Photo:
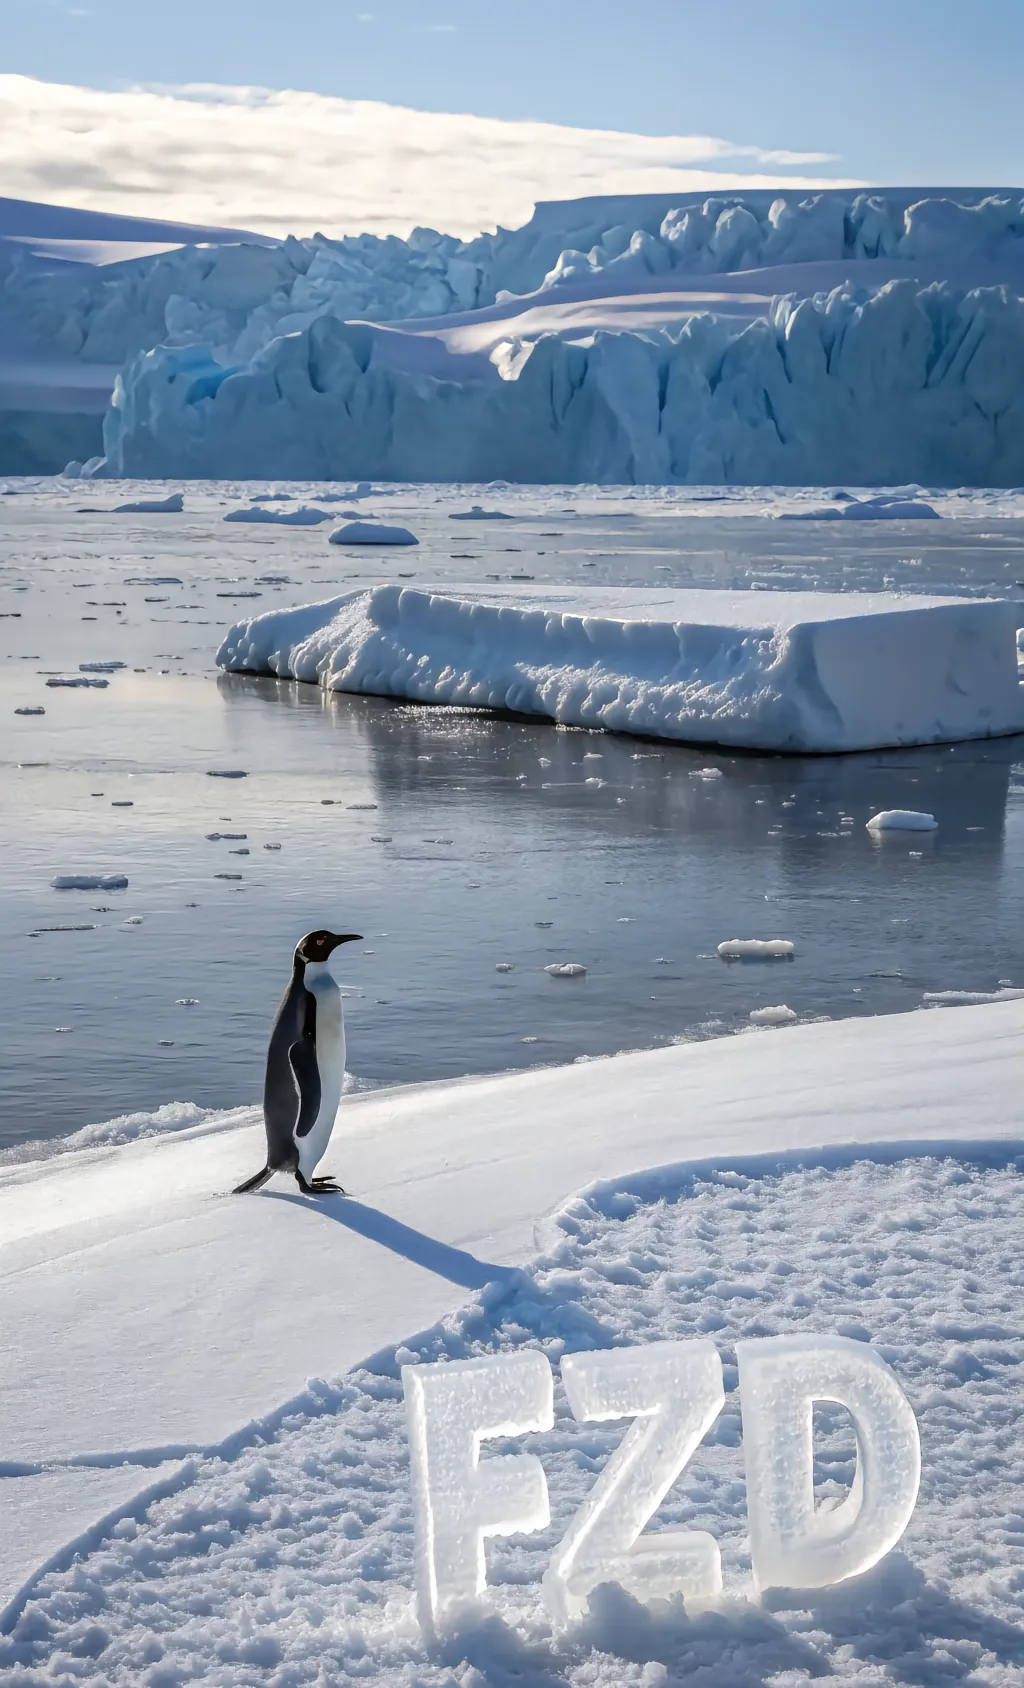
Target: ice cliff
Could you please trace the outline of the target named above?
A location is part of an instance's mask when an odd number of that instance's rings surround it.
[[[326,317],[272,342],[243,364],[220,363],[205,347],[157,348],[133,359],[119,379],[104,427],[107,472],[118,476],[353,478],[484,482],[500,478],[528,482],[826,484],[830,482],[1017,485],[1024,481],[1024,301],[1004,288],[960,290],[904,280],[874,291],[845,286],[805,299],[785,297],[737,334],[711,314],[691,317],[678,332],[596,333],[575,344],[548,333],[531,342],[511,342],[457,381],[392,366],[374,329]]]

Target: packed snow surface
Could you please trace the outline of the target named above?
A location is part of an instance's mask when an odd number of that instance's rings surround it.
[[[888,831],[936,831],[938,823],[933,815],[925,812],[906,810],[888,810],[877,813],[866,822],[867,829],[875,832]]]
[[[256,1682],[521,1683],[755,1685],[829,1675],[859,1684],[947,1681],[949,1659],[979,1688],[1014,1688],[1024,1660],[1019,1494],[1024,1472],[1019,1386],[1023,1328],[1019,1096],[1024,1077],[1022,1003],[796,1028],[784,1038],[752,1036],[509,1076],[347,1098],[327,1159],[356,1195],[307,1203],[283,1180],[255,1199],[226,1194],[263,1147],[256,1110],[114,1122],[108,1142],[0,1170],[0,1285],[8,1359],[3,1397],[5,1529],[0,1559],[9,1605],[0,1661],[29,1688],[74,1679],[93,1688],[206,1680],[247,1688]],[[541,1608],[540,1581],[554,1547],[623,1434],[621,1422],[579,1426],[556,1385],[554,1430],[485,1446],[484,1455],[529,1452],[543,1463],[553,1507],[549,1529],[493,1544],[487,1603],[439,1643],[424,1643],[412,1618],[412,1503],[400,1366],[538,1349],[554,1366],[578,1351],[710,1335],[724,1362],[726,1409],[649,1527],[709,1530],[724,1554],[725,1604],[710,1613],[647,1610],[612,1585],[597,1592],[582,1620],[555,1636]],[[826,1593],[752,1602],[734,1346],[746,1338],[814,1332],[870,1343],[906,1390],[921,1428],[924,1484],[903,1543],[870,1577]],[[827,1507],[843,1501],[858,1457],[848,1421],[825,1411],[816,1424],[816,1494]]]
[[[218,664],[231,671],[271,672],[336,690],[402,697],[416,701],[515,710],[569,724],[685,740],[796,752],[834,751],[961,740],[1019,731],[1024,724],[1016,656],[1017,606],[999,601],[875,595],[496,586],[434,589],[383,585],[301,608],[268,612],[233,626],[217,653]]]

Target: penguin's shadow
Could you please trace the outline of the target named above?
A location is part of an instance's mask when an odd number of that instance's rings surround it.
[[[263,1198],[292,1204],[331,1220],[463,1288],[478,1290],[489,1284],[519,1278],[519,1269],[480,1260],[469,1252],[455,1248],[410,1227],[377,1209],[349,1197],[339,1196],[318,1197],[314,1202],[300,1195],[270,1190]]]

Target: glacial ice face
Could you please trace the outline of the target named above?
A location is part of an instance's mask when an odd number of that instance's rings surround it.
[[[603,1582],[616,1582],[641,1602],[680,1595],[691,1600],[712,1600],[722,1589],[721,1553],[715,1540],[705,1531],[683,1530],[640,1535],[725,1404],[721,1359],[712,1341],[671,1341],[564,1356],[560,1370],[573,1416],[584,1422],[628,1418],[633,1420],[555,1551],[544,1579],[545,1598],[554,1621],[563,1625],[584,1612],[591,1590]]]
[[[236,672],[269,672],[342,691],[516,711],[576,725],[690,741],[803,753],[956,741],[1019,731],[1024,723],[1015,638],[1019,606],[1002,601],[845,594],[627,590],[555,586],[438,588],[389,584],[351,591],[323,603],[266,612],[232,627],[217,653],[218,665]]]
[[[756,1589],[826,1587],[871,1569],[900,1539],[913,1513],[920,1480],[920,1444],[915,1416],[893,1373],[869,1345],[840,1337],[807,1333],[737,1342],[752,1566]],[[815,1507],[813,1463],[813,1408],[815,1402],[836,1402],[848,1410],[854,1422],[857,1446],[856,1474],[848,1497],[831,1511]]]
[[[449,1608],[478,1597],[486,1586],[484,1537],[534,1531],[546,1527],[550,1517],[547,1484],[541,1464],[533,1455],[517,1454],[480,1458],[481,1440],[549,1429],[553,1426],[553,1378],[547,1358],[539,1351],[523,1350],[478,1359],[402,1368],[410,1442],[410,1457],[417,1522],[417,1604],[421,1625],[432,1631]]]
[[[458,381],[391,367],[378,354],[374,330],[326,317],[272,342],[245,364],[222,364],[207,347],[157,348],[131,360],[119,378],[104,426],[107,474],[122,476],[257,477],[643,484],[854,484],[1018,485],[1024,482],[1024,302],[1000,287],[970,291],[900,280],[871,293],[848,285],[809,299],[783,298],[736,336],[709,315],[690,319],[679,333],[595,333],[585,345],[546,335]]]

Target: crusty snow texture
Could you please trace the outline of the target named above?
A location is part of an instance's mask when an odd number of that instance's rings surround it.
[[[503,1291],[493,1285],[459,1313],[338,1382],[313,1381],[287,1413],[220,1457],[195,1457],[182,1470],[175,1493],[133,1508],[88,1542],[76,1562],[42,1577],[0,1644],[12,1688],[77,1683],[86,1688],[164,1688],[197,1680],[227,1688],[301,1688],[353,1681],[463,1688],[515,1682],[522,1688],[694,1685],[698,1688],[790,1687],[821,1675],[862,1685],[968,1682],[978,1688],[1016,1688],[1024,1668],[1024,1567],[1019,1496],[1024,1479],[1024,1420],[1019,1410],[1019,1368],[1024,1360],[1024,1272],[1017,1243],[1024,1220],[1022,1165],[1010,1149],[966,1158],[867,1158],[643,1174],[579,1197],[561,1214],[547,1254]],[[531,1348],[553,1362],[578,1349],[711,1334],[725,1362],[726,1409],[649,1527],[709,1529],[723,1547],[726,1601],[721,1609],[688,1617],[679,1606],[647,1611],[612,1585],[594,1591],[587,1616],[555,1638],[541,1610],[540,1580],[552,1549],[623,1432],[620,1423],[577,1425],[558,1384],[553,1432],[485,1444],[482,1455],[531,1451],[543,1461],[553,1505],[550,1529],[490,1545],[488,1606],[465,1614],[452,1636],[424,1645],[412,1620],[412,1512],[400,1365]],[[919,1505],[900,1547],[867,1577],[812,1596],[774,1596],[765,1609],[751,1603],[734,1343],[741,1338],[817,1330],[872,1342],[906,1389],[922,1430],[923,1478]],[[816,1485],[820,1502],[841,1501],[855,1466],[850,1420],[824,1409],[816,1415]]]
[[[685,740],[789,751],[833,751],[969,739],[1018,730],[1024,720],[1017,674],[1016,606],[998,601],[704,590],[625,592],[612,588],[494,587],[428,589],[385,584],[300,608],[266,613],[232,627],[217,654],[219,665],[232,671],[271,672],[342,691],[402,697],[415,701],[510,709],[570,724]]]

